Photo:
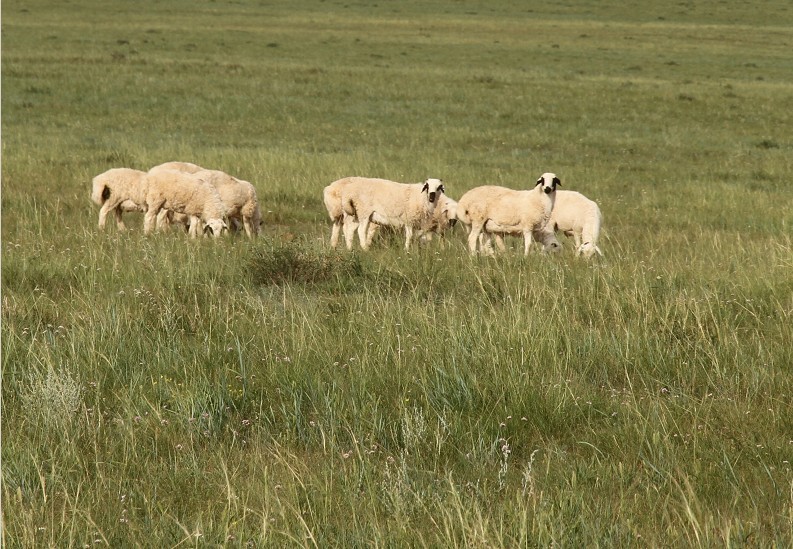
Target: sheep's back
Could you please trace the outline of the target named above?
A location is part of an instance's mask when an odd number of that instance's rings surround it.
[[[212,217],[223,217],[222,213],[224,209],[218,192],[209,182],[196,175],[163,168],[157,168],[149,171],[146,177],[148,185],[147,202],[150,203],[164,201],[164,208],[189,215],[201,216],[208,205],[213,212],[220,209],[221,215]]]
[[[145,204],[146,193],[145,178],[146,172],[129,168],[113,168],[95,177],[93,181],[92,190],[92,200],[100,206],[104,201],[101,196],[106,186],[110,191],[111,195],[121,196],[140,205]]]
[[[205,169],[191,162],[175,161],[170,161],[156,166],[151,169],[166,169],[178,171],[188,173],[196,173]]]
[[[348,198],[354,201],[356,209],[363,208],[367,213],[378,212],[388,216],[400,215],[404,211],[409,198],[410,190],[410,185],[382,179],[354,177],[342,188],[343,201]]]
[[[520,199],[519,193],[527,191],[517,191],[505,187],[488,185],[473,188],[464,194],[458,202],[458,212],[464,216],[473,220],[479,219],[484,220],[490,218],[500,210],[509,211],[514,211]]]
[[[250,192],[239,180],[220,170],[200,170],[195,175],[210,183],[217,191],[224,206],[226,216],[235,216],[239,215],[242,208],[250,198]]]

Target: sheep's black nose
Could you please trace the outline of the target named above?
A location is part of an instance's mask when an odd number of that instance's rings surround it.
[[[453,218],[449,220],[449,224],[452,228],[453,227],[456,225],[457,219],[455,218]]]
[[[436,198],[436,193],[434,192],[430,192],[429,195],[429,199],[430,203],[434,203]]]
[[[550,194],[554,189],[550,187],[545,187],[544,191],[545,191],[546,194]]]

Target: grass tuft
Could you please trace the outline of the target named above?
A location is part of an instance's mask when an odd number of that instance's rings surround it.
[[[249,263],[252,280],[255,284],[269,286],[297,285],[312,286],[332,283],[341,291],[352,289],[367,277],[359,256],[331,253],[299,244],[278,244],[271,247],[261,248],[253,255]]]

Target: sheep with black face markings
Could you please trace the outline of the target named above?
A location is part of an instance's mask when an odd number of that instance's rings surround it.
[[[471,254],[476,254],[478,245],[482,252],[487,253],[493,249],[489,245],[490,235],[522,235],[524,239],[524,254],[528,254],[534,235],[541,235],[551,216],[555,201],[557,186],[561,186],[561,181],[555,174],[548,172],[541,175],[532,190],[515,190],[498,186],[479,186],[465,193],[458,202],[457,217],[459,221],[469,227],[468,246]]]
[[[369,248],[368,231],[371,223],[405,229],[405,249],[409,250],[414,230],[420,230],[432,215],[438,200],[444,190],[441,179],[429,178],[422,183],[406,184],[380,179],[353,177],[341,188],[342,209],[345,214],[353,218],[357,223],[357,231],[361,247],[365,250]]]
[[[332,223],[330,242],[331,247],[335,249],[338,245],[339,238],[343,231],[347,249],[352,249],[354,234],[358,224],[355,218],[345,213],[342,204],[342,189],[353,180],[362,178],[347,177],[334,181],[323,189],[323,201]],[[433,233],[443,236],[444,232],[456,223],[456,210],[457,202],[445,195],[441,194],[431,216],[425,222],[419,230],[419,234],[422,241],[428,241],[432,239]],[[372,240],[379,225],[372,221],[367,231],[367,247],[371,245]]]

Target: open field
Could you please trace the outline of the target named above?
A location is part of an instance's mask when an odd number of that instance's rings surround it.
[[[362,1],[298,0],[294,2],[27,0],[2,5],[2,543],[4,547],[357,546],[420,547],[793,546],[793,8],[787,0],[679,2]],[[560,256],[520,255],[521,243],[496,258],[468,257],[462,229],[406,255],[399,235],[382,235],[369,253],[332,251],[321,189],[340,176],[363,175],[412,182],[439,176],[453,199],[481,183],[524,188],[547,170],[600,204],[605,220],[600,261],[575,260],[569,240]],[[142,215],[128,214],[129,233],[96,229],[98,209],[89,200],[91,177],[111,167],[147,168],[176,158],[227,171],[255,184],[264,209],[263,235],[253,243],[241,237],[192,241],[177,233],[142,236]]]

